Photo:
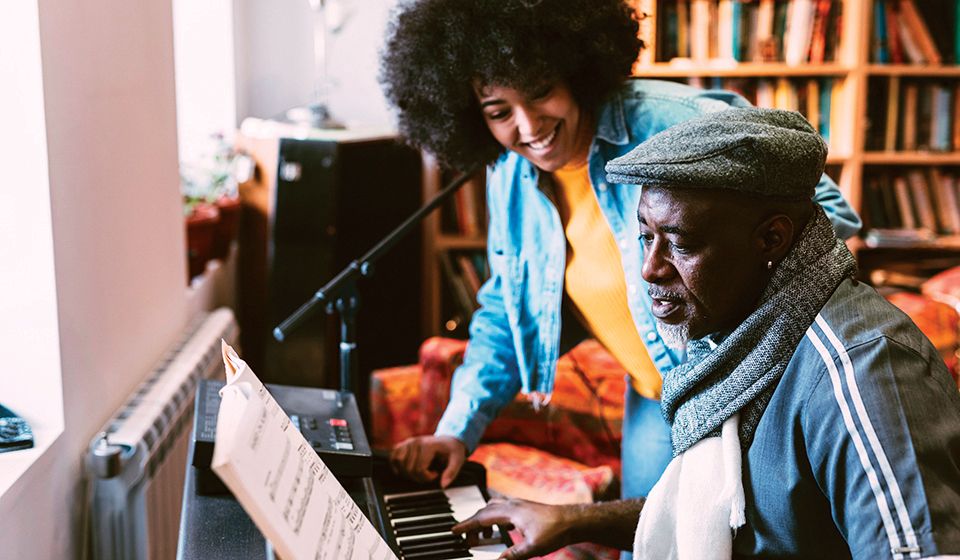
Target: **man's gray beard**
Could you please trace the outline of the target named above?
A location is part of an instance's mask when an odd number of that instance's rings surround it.
[[[656,320],[655,322],[657,330],[666,345],[672,349],[677,350],[684,350],[689,337],[689,328],[687,324],[669,324]]]

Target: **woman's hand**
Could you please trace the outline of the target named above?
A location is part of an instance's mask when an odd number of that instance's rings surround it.
[[[391,452],[390,459],[391,466],[395,472],[404,474],[418,482],[428,482],[440,477],[440,486],[446,488],[456,477],[466,460],[466,448],[463,442],[451,436],[417,436],[405,440],[396,446]]]

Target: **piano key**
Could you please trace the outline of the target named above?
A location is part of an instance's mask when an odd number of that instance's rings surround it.
[[[470,550],[452,550],[448,551],[432,551],[416,552],[408,554],[404,553],[402,558],[405,560],[444,560],[462,558],[471,558],[472,556]]]
[[[507,548],[497,527],[492,527],[493,539],[483,539],[480,545],[461,551],[466,544],[465,539],[450,532],[450,519],[460,522],[472,516],[486,505],[486,501],[477,486],[462,486],[438,490],[427,490],[390,494],[383,496],[388,521],[404,560],[428,560],[450,558],[496,559]],[[432,533],[398,535],[397,530],[401,528],[417,527],[433,529]],[[417,547],[409,551],[420,556],[407,555],[405,547]],[[447,512],[435,511],[442,502]],[[433,546],[439,547],[436,551]]]
[[[430,505],[432,506],[405,508],[394,510],[387,512],[392,519],[399,519],[424,516],[435,514],[451,514],[455,512],[450,505]]]
[[[403,537],[417,535],[429,535],[441,533],[451,533],[450,529],[455,525],[456,522],[441,520],[434,523],[425,523],[419,526],[409,527],[402,529],[396,529],[395,533],[399,539]]]

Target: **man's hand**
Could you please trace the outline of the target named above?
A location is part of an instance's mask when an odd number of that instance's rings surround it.
[[[458,534],[466,534],[469,542],[475,542],[481,536],[489,536],[492,525],[502,525],[505,530],[514,528],[522,534],[524,540],[503,552],[500,558],[511,560],[521,560],[546,554],[574,542],[573,529],[577,522],[579,506],[556,506],[514,499],[506,500],[494,499],[485,507],[468,519],[454,526],[451,531]]]
[[[393,471],[405,474],[418,482],[427,482],[435,480],[439,474],[441,487],[446,487],[455,479],[466,459],[466,448],[463,442],[451,436],[419,436],[406,439],[395,447],[391,452],[390,461]],[[436,469],[443,469],[441,474]]]

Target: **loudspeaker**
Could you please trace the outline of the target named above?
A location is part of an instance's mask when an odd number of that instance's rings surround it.
[[[291,332],[282,344],[274,340],[270,331],[352,261],[358,259],[420,206],[421,164],[419,154],[391,137],[346,135],[340,138],[295,137],[281,134],[265,138],[260,128],[258,136],[248,135],[238,140],[238,147],[250,152],[257,164],[257,174],[252,182],[240,186],[243,205],[239,251],[238,314],[244,356],[265,382],[291,385],[339,388],[339,318],[320,312]],[[420,341],[421,229],[416,228],[375,265],[372,277],[358,281],[357,347],[359,378],[352,380],[359,402],[364,403],[369,389],[369,372],[376,368],[415,362]]]

